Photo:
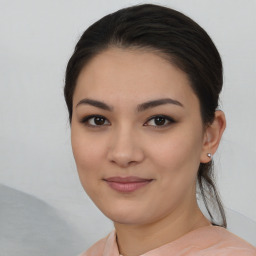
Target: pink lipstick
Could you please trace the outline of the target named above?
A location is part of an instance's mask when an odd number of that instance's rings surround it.
[[[131,177],[112,177],[104,179],[109,186],[113,189],[119,192],[132,192],[137,190],[149,184],[152,180],[153,179],[146,179],[134,176],[129,176]]]

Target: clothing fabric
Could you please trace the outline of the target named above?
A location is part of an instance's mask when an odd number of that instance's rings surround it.
[[[242,239],[228,231],[224,228],[216,226],[209,226],[205,227],[199,228],[188,233],[174,241],[171,242],[160,247],[149,251],[140,256],[209,256],[256,256],[256,248]],[[79,256],[119,256],[118,246],[116,240],[116,233],[114,229],[108,236],[100,240],[91,247],[85,252]]]

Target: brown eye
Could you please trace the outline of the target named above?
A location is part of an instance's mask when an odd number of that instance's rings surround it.
[[[103,125],[105,122],[105,118],[101,117],[96,117],[92,118],[93,122],[97,125]]]
[[[172,118],[164,115],[159,115],[152,117],[146,122],[145,126],[152,126],[158,128],[165,127],[175,122]]]
[[[160,125],[160,126],[165,124],[166,120],[164,117],[156,117],[154,120],[154,121],[156,125]]]
[[[93,127],[102,126],[108,125],[110,124],[108,120],[105,117],[96,115],[91,115],[86,117],[81,120],[81,123],[83,123],[88,126],[95,126]]]

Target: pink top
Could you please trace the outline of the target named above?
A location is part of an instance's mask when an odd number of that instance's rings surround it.
[[[173,256],[256,256],[256,248],[237,236],[231,233],[225,229],[220,227],[214,226],[207,226],[192,231],[172,242],[164,245],[160,247],[149,251],[140,256],[164,256],[168,255]],[[79,256],[119,256],[118,247],[116,241],[116,234],[114,229],[107,237],[100,240],[91,247],[85,252]]]

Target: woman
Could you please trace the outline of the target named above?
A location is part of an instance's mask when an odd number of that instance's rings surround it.
[[[122,255],[127,256],[148,255],[256,255],[255,248],[226,230],[225,214],[213,180],[212,165],[212,157],[217,149],[226,124],[224,113],[217,109],[219,96],[222,86],[222,64],[218,51],[205,31],[191,19],[176,11],[165,7],[150,4],[146,4],[123,9],[106,16],[88,28],[81,37],[67,66],[65,88],[65,97],[70,117],[72,147],[80,179],[86,192],[101,211],[113,221],[115,230],[94,245],[82,255]],[[196,196],[198,186],[210,218],[204,216],[198,206]],[[211,205],[218,212],[221,220],[217,221],[212,213]]]

